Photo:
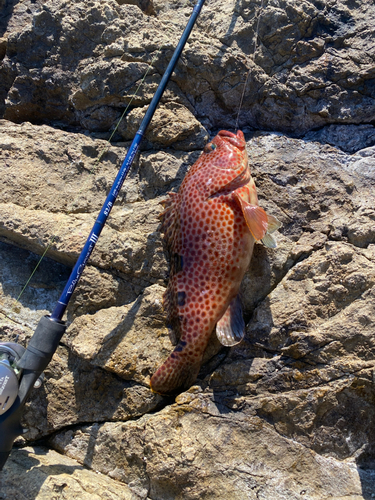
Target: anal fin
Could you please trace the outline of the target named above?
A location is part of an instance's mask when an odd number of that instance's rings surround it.
[[[216,335],[221,344],[225,346],[232,346],[237,344],[244,338],[245,332],[245,323],[243,317],[241,300],[238,294],[231,302],[221,319],[218,322],[216,326]]]

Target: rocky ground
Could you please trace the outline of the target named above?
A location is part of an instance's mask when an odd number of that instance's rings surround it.
[[[0,499],[83,498],[141,500],[249,499],[270,500],[375,499],[375,126],[375,40],[373,32],[375,9],[372,1],[270,0],[256,1],[208,0],[188,43],[118,200],[69,306],[66,318],[69,328],[45,374],[44,386],[34,391],[23,418],[29,433],[19,439],[0,477]],[[72,2],[68,0],[0,0],[0,327],[1,339],[27,343],[40,317],[52,310],[96,217],[193,7],[188,2],[149,0]],[[275,251],[257,244],[242,287],[247,330],[245,340],[233,349],[223,348],[204,364],[196,385],[173,399],[151,394],[148,378],[171,350],[161,299],[169,275],[157,218],[166,192],[177,189],[190,165],[197,159],[208,137],[221,128],[234,129],[248,67],[249,72],[239,122],[246,133],[252,173],[257,184],[261,206],[282,221]],[[46,247],[48,251],[18,302],[18,296]],[[115,132],[114,125],[136,92],[129,111]],[[114,130],[113,143],[109,148],[106,140]],[[255,29],[260,33],[255,54]]]

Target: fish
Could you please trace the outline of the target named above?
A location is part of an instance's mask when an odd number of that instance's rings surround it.
[[[261,241],[270,248],[276,248],[276,243],[272,235],[282,224],[259,206],[256,187],[250,171],[244,135],[240,130],[235,133],[222,130],[204,148],[203,152],[187,173],[177,193],[170,193],[164,204],[164,209],[160,216],[165,245],[170,259],[170,272],[168,285],[163,297],[163,304],[169,326],[175,338],[176,348],[150,378],[151,391],[164,395],[170,395],[188,388],[195,382],[201,366],[204,353],[215,326],[218,339],[224,346],[232,346],[243,340],[245,328],[239,291],[241,282],[250,262],[255,241]]]

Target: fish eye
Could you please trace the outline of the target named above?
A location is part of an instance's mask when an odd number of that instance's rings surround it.
[[[204,148],[204,152],[209,153],[217,148],[217,145],[215,143],[211,142],[212,143],[208,143]]]

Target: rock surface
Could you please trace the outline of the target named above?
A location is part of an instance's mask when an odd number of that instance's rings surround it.
[[[28,433],[19,439],[0,477],[0,499],[87,498],[115,498],[137,500],[253,499],[274,500],[372,499],[375,491],[375,299],[375,175],[373,2],[345,0],[336,2],[275,0],[238,2],[215,0],[205,6],[113,211],[66,312],[69,328],[45,374],[44,386],[34,391],[23,416]],[[40,317],[52,310],[103,202],[192,8],[188,3],[141,0],[73,2],[59,0],[0,2],[4,14],[0,21],[0,167],[0,339],[27,344]],[[246,339],[233,349],[220,349],[213,339],[196,385],[174,398],[163,398],[149,391],[150,376],[172,348],[164,321],[162,298],[168,276],[158,218],[165,193],[176,190],[215,127],[234,128],[246,74],[250,68],[239,124],[247,129],[247,145],[261,206],[282,221],[275,251],[257,244],[242,286],[246,328]],[[23,288],[45,249],[47,253],[19,298]],[[130,107],[116,131],[115,124],[131,101]],[[112,130],[114,145],[105,141]],[[254,56],[257,24],[259,36]]]
[[[52,450],[40,447],[27,447],[21,450],[14,450],[9,459],[10,466],[3,471],[0,480],[1,487],[0,494],[0,499],[4,500],[9,498],[20,499],[37,498],[43,500],[54,498],[79,498],[85,500],[136,500],[137,498],[125,485],[104,475],[99,475],[81,466],[75,461],[67,457],[62,456]],[[24,470],[28,471],[26,476]]]
[[[216,0],[205,7],[189,41],[164,99],[168,106],[179,106],[179,129],[188,131],[191,111],[206,128],[233,127],[247,74],[249,72],[239,125],[298,134],[332,123],[371,123],[375,118],[373,25],[375,20],[375,8],[372,0],[355,1],[351,0],[332,1],[306,0],[296,3],[291,0],[265,1],[261,11],[259,1],[248,0],[241,2]],[[108,130],[130,101],[145,74],[144,85],[132,102],[132,106],[144,106],[150,101],[191,9],[189,3],[182,6],[176,0],[148,2],[149,8],[113,0],[80,2],[26,0],[20,3],[9,2],[9,17],[3,17],[1,30],[6,41],[6,53],[1,71],[0,111],[6,119],[18,122],[28,120],[34,122],[46,121],[69,125],[80,125],[91,131]],[[129,116],[130,131],[137,120],[137,112]],[[170,143],[174,134],[162,133]]]

